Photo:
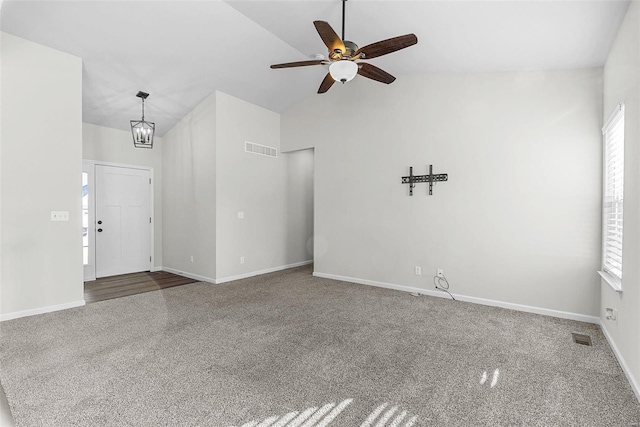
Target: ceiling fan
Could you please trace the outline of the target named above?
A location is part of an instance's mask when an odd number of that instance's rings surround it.
[[[392,83],[396,78],[385,71],[369,63],[356,61],[374,58],[394,52],[416,44],[417,40],[416,34],[408,34],[380,41],[360,48],[354,43],[345,39],[345,4],[347,0],[342,0],[342,39],[337,35],[328,22],[322,21],[314,21],[314,25],[320,37],[329,50],[327,58],[270,65],[272,69],[319,65],[329,65],[329,71],[318,89],[318,93],[326,93],[337,80],[344,83],[353,79],[357,73],[364,77],[387,84]]]

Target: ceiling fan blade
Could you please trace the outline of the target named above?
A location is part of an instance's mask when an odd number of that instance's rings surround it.
[[[306,66],[319,65],[323,64],[326,61],[320,60],[309,60],[307,61],[302,61],[286,63],[276,64],[270,66],[271,69],[287,68],[296,67]]]
[[[322,21],[314,21],[314,25],[318,33],[325,44],[328,48],[331,53],[339,49],[341,53],[345,53],[346,49],[342,40],[335,32],[332,28],[328,22]]]
[[[396,79],[395,77],[383,70],[371,64],[367,63],[359,63],[358,74],[364,77],[378,81],[387,84],[393,83]]]
[[[335,81],[332,77],[330,73],[327,73],[319,88],[317,93],[323,93],[327,92],[334,83]]]
[[[417,37],[413,34],[406,34],[408,35],[403,35],[377,42],[363,47],[359,49],[354,56],[364,53],[364,57],[361,59],[370,59],[391,53],[411,46],[417,44]]]

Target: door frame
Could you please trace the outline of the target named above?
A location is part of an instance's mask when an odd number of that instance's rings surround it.
[[[151,181],[150,188],[149,209],[151,220],[150,240],[151,272],[154,268],[155,258],[155,248],[154,243],[155,239],[155,235],[154,188],[155,184],[154,169],[153,167],[101,161],[97,160],[83,159],[83,172],[88,172],[89,222],[88,232],[89,240],[89,264],[84,267],[84,281],[91,281],[96,280],[96,246],[95,242],[96,234],[95,217],[96,211],[95,188],[95,166],[106,166],[149,171]]]
[[[83,160],[82,167],[82,172],[88,175],[87,185],[88,205],[88,225],[87,229],[88,243],[88,264],[83,266],[83,281],[91,281],[96,280],[95,267],[95,196],[94,191],[95,184],[94,179],[95,169],[94,164],[89,161]]]

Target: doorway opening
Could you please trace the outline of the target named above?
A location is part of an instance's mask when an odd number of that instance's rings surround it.
[[[287,191],[288,201],[287,238],[288,242],[287,247],[290,252],[289,259],[301,258],[300,261],[314,261],[314,255],[314,149],[310,148],[284,153],[287,157],[288,187]]]
[[[98,278],[152,270],[154,241],[153,226],[153,168],[89,161],[84,161],[82,181],[83,248],[84,281],[91,281]]]

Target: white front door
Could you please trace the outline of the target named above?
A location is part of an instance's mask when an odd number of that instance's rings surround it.
[[[152,265],[151,260],[151,234],[150,195],[151,187],[149,170],[110,166],[96,165],[95,169],[96,197],[95,233],[96,253],[96,277],[102,277],[150,270]]]

